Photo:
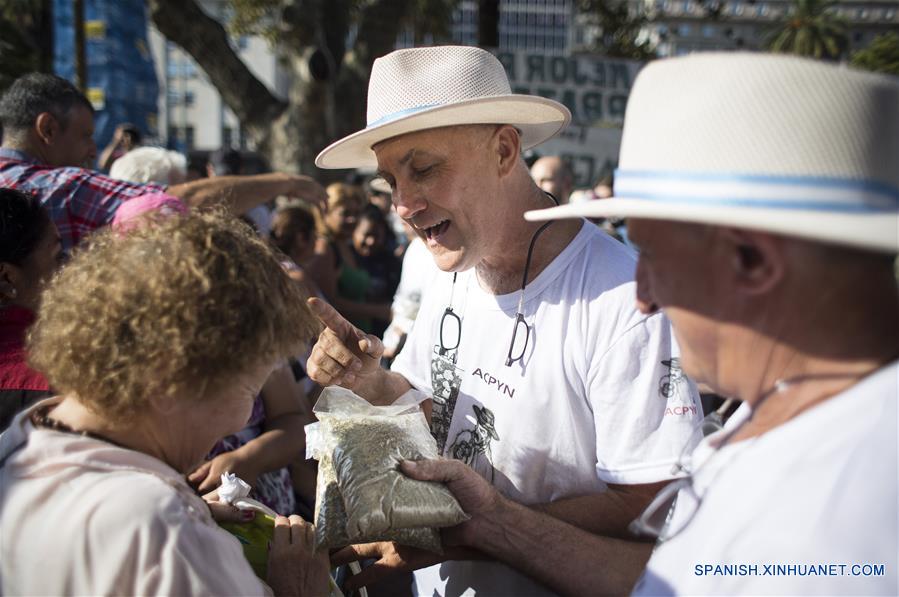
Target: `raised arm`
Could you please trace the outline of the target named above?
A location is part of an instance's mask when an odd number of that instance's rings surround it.
[[[326,199],[325,191],[318,182],[307,176],[282,173],[269,173],[249,176],[224,176],[200,179],[195,181],[174,185],[168,188],[168,193],[178,197],[192,208],[219,203],[227,205],[234,213],[241,214],[262,203],[281,195],[302,199],[314,205],[322,205]]]

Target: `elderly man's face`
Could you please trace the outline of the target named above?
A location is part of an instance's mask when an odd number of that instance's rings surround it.
[[[502,204],[495,192],[499,177],[490,149],[497,127],[489,125],[448,127],[412,133],[385,141],[373,147],[378,160],[379,173],[393,188],[393,201],[399,215],[410,224],[432,253],[438,266],[445,271],[461,271],[476,265],[494,251],[491,241],[496,238],[495,228],[503,223]]]
[[[629,219],[628,224],[628,237],[640,250],[636,276],[638,308],[644,313],[651,313],[659,308],[663,309],[670,320],[681,351],[681,361],[684,372],[694,380],[715,384],[718,366],[720,289],[716,281],[717,256],[710,249],[709,237],[710,229],[700,225],[637,219]]]

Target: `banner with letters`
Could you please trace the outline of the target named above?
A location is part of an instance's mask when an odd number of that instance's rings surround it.
[[[592,187],[598,179],[612,171],[617,163],[624,115],[628,96],[634,80],[643,63],[638,61],[610,58],[594,54],[579,53],[566,56],[552,56],[522,51],[509,52],[497,52],[496,56],[506,69],[513,93],[537,95],[556,100],[566,105],[572,114],[572,123],[559,135],[534,149],[540,155],[559,155],[568,162],[575,174],[575,187],[580,188]]]

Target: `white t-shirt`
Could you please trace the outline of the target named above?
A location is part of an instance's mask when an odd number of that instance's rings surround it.
[[[602,492],[607,484],[643,484],[671,478],[673,465],[687,445],[701,413],[695,389],[671,359],[674,348],[668,321],[660,314],[645,317],[635,309],[634,254],[590,224],[585,224],[575,238],[525,290],[523,314],[531,332],[522,360],[505,367],[520,293],[497,296],[481,289],[473,269],[459,274],[453,289],[451,273],[440,275],[426,294],[410,337],[392,368],[434,399],[432,428],[444,455],[466,461],[505,495],[524,504],[544,503],[567,497]],[[546,590],[502,564],[486,562],[448,562],[415,573],[419,594],[538,594]],[[434,357],[439,344],[441,318],[452,296],[452,310],[462,321],[454,369]],[[521,328],[516,343],[526,335]],[[455,345],[455,336],[445,341]]]
[[[745,594],[762,595],[899,595],[899,544],[896,537],[899,526],[899,466],[897,460],[899,365],[891,364],[837,396],[762,435],[714,450],[708,443],[714,436],[696,448],[693,458],[695,494],[702,496],[700,505],[682,531],[657,547],[634,593],[649,595],[678,594],[705,595]],[[678,526],[690,514],[676,507],[671,524]]]

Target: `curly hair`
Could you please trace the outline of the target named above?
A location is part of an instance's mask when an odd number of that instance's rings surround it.
[[[94,235],[86,248],[78,248],[69,264],[56,276],[45,291],[37,322],[29,334],[30,365],[43,372],[56,391],[74,395],[85,407],[111,421],[128,423],[147,409],[151,395],[203,398],[218,384],[226,384],[249,369],[295,353],[318,332],[319,322],[310,312],[299,289],[284,272],[272,250],[245,225],[223,212],[205,212],[154,220],[153,225],[140,227],[124,235],[110,230]]]

